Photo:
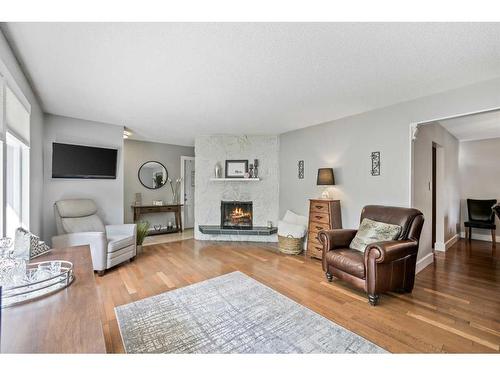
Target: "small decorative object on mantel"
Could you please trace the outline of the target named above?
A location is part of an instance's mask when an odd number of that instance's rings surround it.
[[[217,178],[222,178],[222,168],[219,162],[217,162],[214,168],[214,177]]]
[[[378,151],[376,152],[372,152],[371,155],[371,175],[374,176],[380,176],[380,152]]]
[[[153,200],[152,203],[153,206],[161,206],[163,205],[163,201],[161,200]]]
[[[273,222],[271,221],[267,221],[267,226],[269,229],[273,227]]]
[[[299,160],[298,163],[298,178],[300,179],[304,179],[304,160]]]
[[[254,167],[252,163],[250,163],[248,168],[248,172],[249,178],[254,178]]]
[[[321,168],[319,169],[318,170],[317,181],[317,185],[320,186],[331,186],[335,185],[334,173],[332,168]],[[325,189],[322,193],[321,198],[325,199],[329,199],[330,198],[329,194],[328,189]]]
[[[226,160],[225,163],[225,177],[228,178],[245,178],[245,174],[248,173],[248,160]]]
[[[258,159],[254,159],[253,167],[254,165],[253,174],[253,178],[258,178],[259,175],[258,170],[259,163]]]

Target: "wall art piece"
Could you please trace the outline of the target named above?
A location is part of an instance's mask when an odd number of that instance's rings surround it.
[[[298,160],[298,178],[300,179],[304,179],[304,160],[300,160],[299,162]]]
[[[225,165],[225,177],[228,178],[244,178],[246,173],[248,173],[248,160],[226,160]]]
[[[371,170],[371,175],[374,176],[380,176],[380,152],[378,151],[376,152],[372,152],[371,155],[371,161],[372,165]]]

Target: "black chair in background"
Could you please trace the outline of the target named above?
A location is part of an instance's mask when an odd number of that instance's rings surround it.
[[[485,200],[467,199],[468,221],[464,222],[464,226],[468,229],[468,236],[469,242],[471,239],[472,228],[490,229],[492,238],[492,243],[495,248],[496,244],[496,236],[495,213],[493,210],[493,206],[496,205],[497,201],[496,199]],[[467,236],[467,229],[466,230],[466,238]]]

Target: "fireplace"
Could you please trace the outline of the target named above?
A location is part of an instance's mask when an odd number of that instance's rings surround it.
[[[221,228],[226,229],[253,229],[253,214],[252,207],[253,205],[251,201],[221,201]]]

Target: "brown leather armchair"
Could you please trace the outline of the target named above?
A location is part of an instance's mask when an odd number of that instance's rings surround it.
[[[363,208],[360,221],[366,218],[381,222],[400,225],[402,229],[400,235],[396,240],[379,242],[368,245],[364,253],[349,248],[350,243],[356,234],[358,230],[344,229],[323,230],[319,232],[318,237],[323,246],[322,265],[329,283],[335,277],[348,282],[358,288],[367,292],[369,303],[374,306],[379,302],[379,294],[388,291],[411,292],[414,285],[416,262],[420,235],[424,221],[423,215],[418,209],[408,208],[370,205]]]

